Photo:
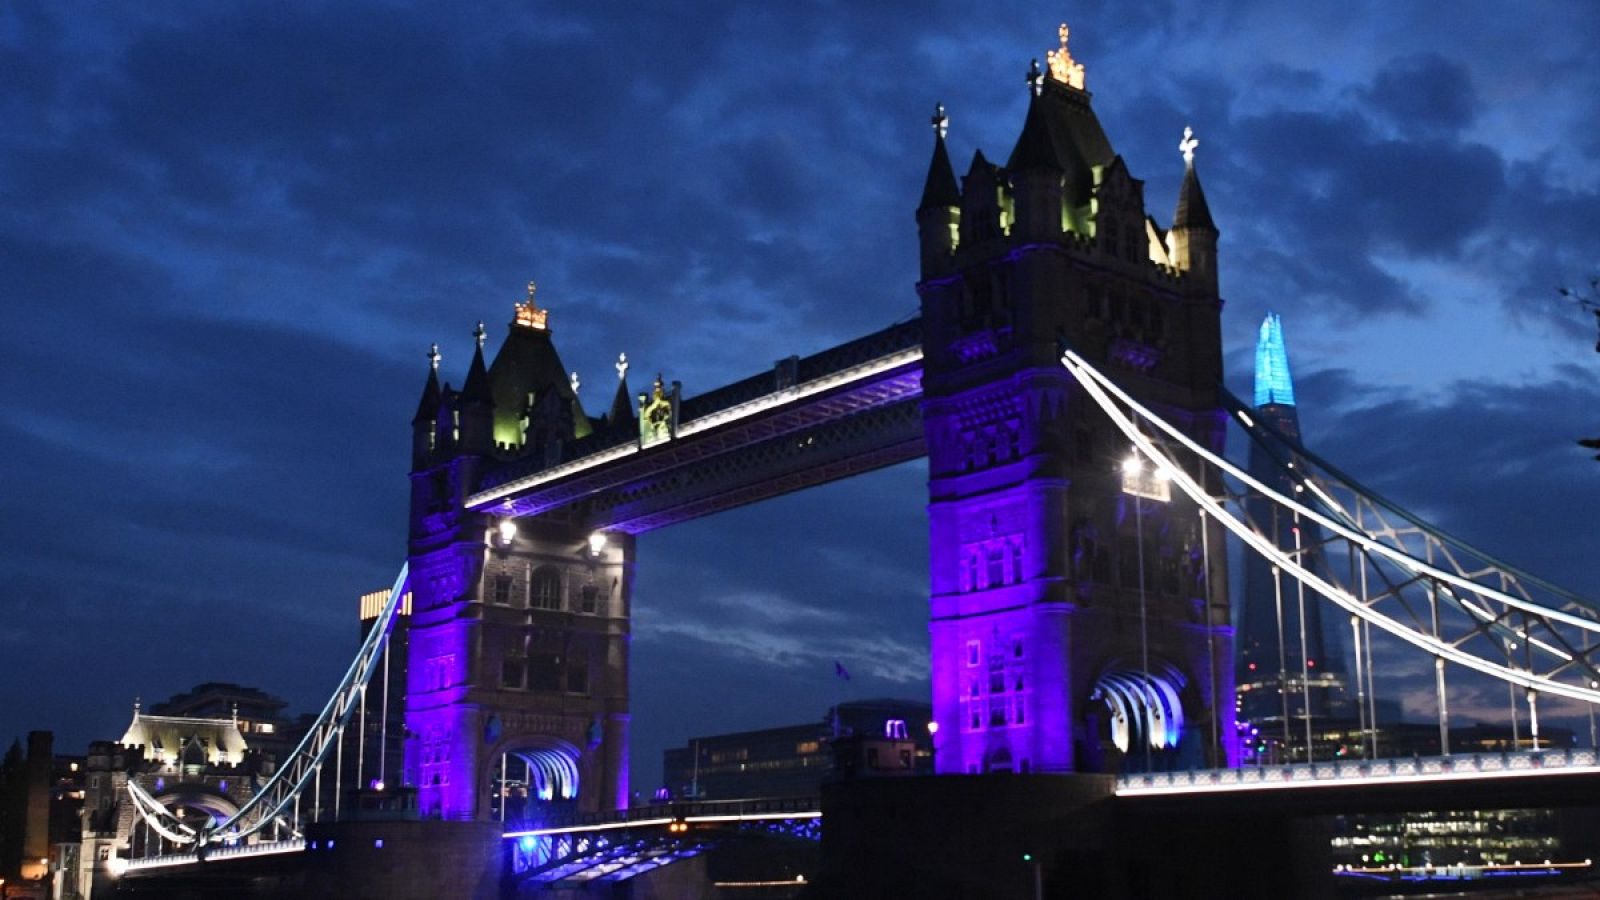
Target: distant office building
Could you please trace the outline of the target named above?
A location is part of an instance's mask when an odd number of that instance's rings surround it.
[[[402,596],[391,629],[385,657],[374,674],[367,691],[363,732],[347,731],[347,740],[356,742],[346,750],[362,753],[363,763],[356,778],[364,789],[396,788],[401,784],[404,759],[404,708],[413,595],[409,591]],[[388,601],[392,589],[384,588],[361,595],[359,599],[359,639],[364,641]]]
[[[231,721],[251,748],[279,760],[286,758],[305,731],[302,724],[285,713],[288,702],[259,689],[228,682],[207,682],[150,706],[146,719],[165,717]]]
[[[1276,731],[1287,718],[1303,734],[1304,718],[1353,715],[1354,705],[1348,693],[1342,638],[1323,617],[1325,601],[1317,594],[1304,590],[1294,578],[1275,572],[1272,563],[1258,554],[1246,552],[1237,645],[1238,718],[1262,730]],[[1270,313],[1261,324],[1256,351],[1254,406],[1256,420],[1299,442],[1300,429],[1292,379],[1280,318]],[[1321,550],[1321,535],[1315,523],[1297,521],[1268,500],[1256,498],[1245,504],[1253,524],[1289,555],[1298,555],[1313,572],[1327,572],[1327,561]],[[1290,461],[1255,443],[1249,448],[1249,474],[1280,493],[1293,496],[1295,487],[1283,464]]]
[[[916,701],[877,699],[840,703],[818,722],[751,731],[694,738],[684,747],[664,751],[664,778],[670,797],[712,800],[817,795],[823,782],[839,775],[839,758],[849,760],[852,768],[887,770],[904,768],[898,759],[872,758],[868,753],[883,754],[888,744],[861,746],[861,753],[837,757],[832,742],[844,738],[880,739],[893,744],[897,753],[906,741],[914,746],[908,770],[925,774],[933,772],[933,746],[927,724],[932,720],[932,705]]]

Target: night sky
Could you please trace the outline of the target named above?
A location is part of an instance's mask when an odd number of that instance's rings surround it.
[[[1307,441],[1384,493],[1507,559],[1590,596],[1599,596],[1600,466],[1572,442],[1600,433],[1600,370],[1592,319],[1556,295],[1600,270],[1600,4],[1188,3],[475,4],[472,13],[404,3],[91,4],[15,1],[0,6],[0,740],[49,727],[67,752],[122,733],[135,695],[152,702],[207,679],[255,684],[305,710],[318,709],[355,651],[357,595],[389,583],[403,558],[410,424],[433,341],[445,355],[442,375],[460,384],[479,318],[490,324],[493,348],[530,278],[591,414],[606,410],[622,350],[636,391],[659,371],[692,395],[904,319],[917,311],[915,210],[931,147],[930,112],[945,102],[958,171],[977,147],[1003,161],[1026,112],[1025,70],[1068,16],[1098,114],[1161,222],[1169,221],[1183,167],[1176,145],[1187,123],[1201,139],[1196,160],[1219,228],[1229,382],[1246,391],[1255,327],[1269,308],[1283,314]],[[919,462],[647,535],[640,540],[633,662],[635,788],[654,786],[662,747],[701,734],[818,719],[838,699],[927,695],[925,467]]]

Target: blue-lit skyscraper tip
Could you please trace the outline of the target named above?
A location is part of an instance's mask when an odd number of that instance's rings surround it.
[[[1295,406],[1291,377],[1280,319],[1276,313],[1268,313],[1261,324],[1256,351],[1254,405],[1258,408],[1269,405]]]

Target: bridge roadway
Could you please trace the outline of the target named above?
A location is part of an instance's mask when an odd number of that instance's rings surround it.
[[[559,459],[524,456],[502,462],[484,473],[479,491],[468,498],[467,507],[479,512],[521,516],[549,514],[569,518],[589,529],[637,533],[924,456],[925,444],[921,414],[922,326],[918,318],[806,357],[783,360],[769,371],[682,401],[674,438],[641,449],[637,437],[604,432],[562,447]]]
[[[1600,757],[1594,749],[1580,749],[1362,760],[1134,775],[1119,777],[1115,792],[1119,805],[1138,809],[1211,810],[1220,813],[1259,813],[1284,812],[1307,816],[1470,808],[1475,809],[1600,807]]]
[[[879,875],[904,889],[908,871],[928,885],[1011,877],[1019,846],[1046,861],[1046,882],[1069,877],[1107,897],[1206,895],[1215,889],[1237,897],[1330,896],[1332,815],[1442,810],[1547,808],[1565,810],[1572,833],[1600,838],[1600,758],[1593,749],[1336,762],[1121,776],[1002,775],[870,779],[828,787],[821,802],[841,817],[823,842],[820,868],[797,868],[828,891],[854,884],[868,893]],[[123,891],[158,896],[172,886],[199,886],[199,896],[256,896],[294,896],[316,884],[364,884],[380,875],[398,891],[422,872],[443,879],[479,878],[482,886],[520,884],[526,889],[613,884],[730,843],[766,855],[785,845],[746,839],[795,839],[814,848],[822,832],[823,806],[810,797],[726,802],[669,803],[604,814],[576,815],[528,829],[499,830],[490,823],[378,822],[323,826],[304,843],[216,849],[204,864],[185,854],[129,864]],[[441,839],[460,846],[436,860]],[[1600,857],[1591,847],[1574,847],[1570,851]]]

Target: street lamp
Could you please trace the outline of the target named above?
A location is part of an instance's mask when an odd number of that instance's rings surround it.
[[[513,518],[508,518],[501,519],[497,526],[499,540],[502,547],[509,547],[514,541],[518,532],[518,527]]]

